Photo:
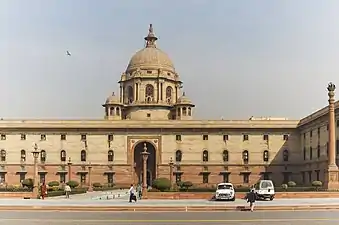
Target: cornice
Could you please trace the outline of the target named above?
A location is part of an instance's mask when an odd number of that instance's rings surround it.
[[[158,121],[160,120],[125,120],[119,121],[97,120],[0,120],[0,129],[18,129],[22,128],[31,129],[83,129],[156,129],[220,129],[292,129],[297,128],[299,121],[295,120],[192,120],[188,121],[170,120]]]

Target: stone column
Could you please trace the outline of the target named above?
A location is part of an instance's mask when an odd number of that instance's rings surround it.
[[[147,152],[146,142],[145,144],[144,142],[144,150],[141,154],[143,158],[143,177],[142,194],[144,199],[147,198],[147,160],[150,153]]]
[[[88,173],[88,179],[89,187],[88,192],[92,192],[93,191],[92,182],[92,178],[91,180],[92,176],[91,178],[92,174],[92,167],[91,162],[88,167],[89,172]]]
[[[171,187],[172,189],[173,183],[173,165],[174,165],[172,157],[170,159],[169,165],[169,169],[170,175],[169,175]]]
[[[329,170],[337,170],[338,168],[336,164],[336,150],[335,148],[336,142],[335,125],[336,127],[335,118],[335,111],[334,106],[335,98],[334,100],[335,92],[334,94],[335,89],[335,85],[333,83],[329,83],[327,88],[329,100],[328,99],[329,105],[329,110],[328,135],[329,140],[328,165]]]
[[[38,161],[39,153],[37,144],[35,143],[33,147],[35,149],[32,152],[34,159],[34,172],[33,189],[32,198],[36,199],[39,193],[39,185],[38,178],[39,180],[38,169]]]
[[[72,179],[72,166],[71,157],[69,157],[67,165],[68,165],[68,181],[71,181]]]
[[[134,83],[134,102],[138,101],[137,100],[137,85],[138,84]]]

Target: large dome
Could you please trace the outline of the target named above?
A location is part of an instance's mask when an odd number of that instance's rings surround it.
[[[127,67],[126,71],[127,73],[134,70],[138,69],[161,69],[173,72],[175,72],[175,69],[173,64],[171,60],[166,53],[165,53],[156,47],[156,43],[157,37],[154,35],[152,25],[150,25],[148,37],[145,37],[146,42],[146,46],[142,49],[133,55]]]

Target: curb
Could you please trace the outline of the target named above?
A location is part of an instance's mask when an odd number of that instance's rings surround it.
[[[150,206],[132,206],[112,207],[92,206],[61,206],[0,206],[0,211],[99,211],[124,212],[125,211],[132,212],[167,211],[178,212],[185,212],[214,211],[248,211],[250,207],[246,206],[188,206],[156,206],[158,207]],[[255,209],[257,211],[294,211],[327,210],[339,210],[339,205],[315,205],[311,206],[256,206]]]

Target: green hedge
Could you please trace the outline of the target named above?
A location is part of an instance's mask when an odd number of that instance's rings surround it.
[[[327,189],[314,187],[289,187],[286,189],[281,188],[283,187],[275,187],[275,192],[309,192],[324,191],[328,191]],[[214,192],[217,190],[214,188],[196,188],[192,187],[187,189],[181,188],[177,191],[175,190],[171,190],[168,192]],[[248,187],[242,187],[238,188],[235,188],[235,192],[247,192],[251,189]],[[151,191],[154,192],[158,192],[155,190]],[[335,191],[339,191],[339,190],[335,190]]]
[[[0,192],[32,192],[32,189],[25,187],[26,188],[18,187],[20,188],[16,187],[2,187],[4,188],[0,188]]]
[[[56,190],[58,191],[53,191],[47,192],[47,197],[52,197],[61,196],[65,195],[65,191],[63,190]],[[87,192],[88,188],[76,188],[72,189],[70,194],[72,195],[77,194],[82,194]]]

